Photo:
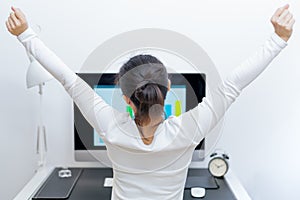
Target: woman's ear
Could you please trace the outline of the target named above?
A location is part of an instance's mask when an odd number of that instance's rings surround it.
[[[128,104],[133,110],[135,114],[137,110],[135,106],[131,100],[130,99],[130,98],[124,95],[123,94],[123,98],[127,105]]]
[[[168,91],[170,91],[171,87],[171,82],[169,78],[168,80]]]
[[[123,98],[125,102],[129,105],[130,105],[130,98],[124,95],[123,94]]]

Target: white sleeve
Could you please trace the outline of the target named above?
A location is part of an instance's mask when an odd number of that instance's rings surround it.
[[[200,142],[217,124],[224,115],[226,111],[239,95],[243,89],[247,86],[259,76],[267,67],[276,56],[280,53],[283,48],[287,46],[287,43],[274,33],[256,53],[250,57],[232,72],[230,74],[214,91],[210,91],[210,96],[203,98],[203,100],[197,107],[186,113],[184,117],[186,121],[190,121],[190,123],[187,123],[189,127],[187,130],[194,133],[197,132],[197,134],[193,134],[193,138],[194,142]]]
[[[18,40],[23,44],[26,49],[40,64],[62,84],[89,123],[90,123],[93,128],[95,128],[100,135],[104,136],[103,133],[106,132],[109,123],[112,116],[112,107],[105,103],[103,99],[97,95],[91,87],[79,77],[58,57],[49,49],[45,45],[37,36],[34,31],[30,28],[29,28],[18,36]]]

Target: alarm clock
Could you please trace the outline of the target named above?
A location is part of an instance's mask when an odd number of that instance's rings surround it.
[[[229,168],[229,164],[228,162],[229,158],[227,154],[223,153],[219,153],[215,152],[210,155],[211,159],[209,162],[208,167],[209,172],[215,177],[219,178],[224,176],[227,172]]]

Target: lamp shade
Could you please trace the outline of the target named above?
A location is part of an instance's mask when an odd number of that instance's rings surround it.
[[[43,68],[39,62],[34,59],[30,54],[29,56],[30,60],[30,64],[28,68],[26,78],[27,88],[30,88],[39,85],[52,79],[53,79],[52,75]]]

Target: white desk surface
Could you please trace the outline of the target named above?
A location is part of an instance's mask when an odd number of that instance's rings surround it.
[[[38,170],[34,176],[32,178],[25,186],[17,195],[14,199],[15,200],[30,200],[33,195],[37,190],[44,182],[54,169],[56,167],[52,166],[47,166]],[[237,199],[247,200],[251,200],[251,199],[246,191],[232,171],[229,168],[229,170],[225,176],[226,181],[229,185],[232,191]]]

